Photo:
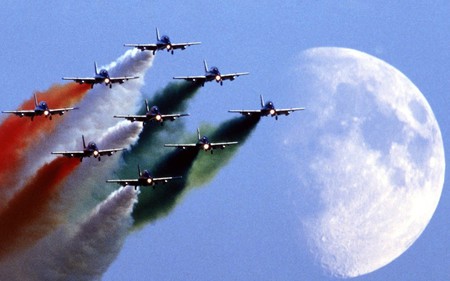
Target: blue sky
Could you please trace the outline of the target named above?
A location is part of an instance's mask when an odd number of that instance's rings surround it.
[[[143,92],[149,95],[171,82],[173,76],[203,73],[202,59],[207,59],[210,66],[217,65],[223,72],[250,71],[249,75],[223,85],[207,84],[190,103],[187,129],[193,133],[198,125],[205,122],[216,124],[229,118],[228,109],[251,108],[259,105],[259,94],[272,99],[280,106],[303,106],[290,103],[290,92],[294,90],[293,71],[295,57],[304,49],[326,46],[353,48],[378,57],[400,70],[421,90],[434,111],[444,139],[444,146],[448,148],[449,128],[450,54],[449,50],[450,4],[446,1],[416,1],[413,6],[409,1],[378,1],[372,4],[361,1],[285,1],[277,4],[273,1],[260,1],[257,5],[240,1],[217,3],[206,1],[191,3],[184,1],[129,1],[125,3],[108,1],[50,2],[37,5],[24,1],[5,1],[0,12],[2,41],[0,56],[2,63],[2,110],[13,109],[36,90],[44,90],[64,76],[91,75],[94,61],[102,66],[114,60],[126,51],[122,44],[154,42],[156,26],[174,41],[201,41],[203,45],[191,47],[174,55],[158,52],[152,68],[148,71]],[[291,176],[282,164],[276,165],[279,155],[274,154],[277,138],[265,138],[269,134],[274,134],[302,121],[300,113],[278,120],[266,119],[261,121],[254,133],[235,158],[207,185],[191,191],[167,217],[146,226],[128,237],[121,253],[104,276],[104,280],[331,280],[313,260],[306,245],[299,239],[298,220],[289,199],[289,190],[283,190]],[[381,269],[354,279],[361,280],[449,280],[450,248],[448,214],[450,210],[450,195],[445,183],[441,200],[430,223],[418,240],[400,257]]]

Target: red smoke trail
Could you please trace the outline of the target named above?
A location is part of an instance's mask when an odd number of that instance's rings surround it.
[[[42,139],[47,134],[52,133],[60,121],[62,116],[55,116],[51,121],[42,116],[37,116],[33,121],[25,117],[21,118],[13,115],[4,120],[0,126],[0,196],[0,207],[5,205],[7,200],[13,194],[5,194],[6,189],[15,189],[15,183],[22,167],[27,158],[27,148],[33,143]],[[38,101],[45,100],[50,108],[70,107],[78,103],[84,96],[91,87],[85,84],[81,85],[73,83],[52,86],[50,89],[44,92],[37,92]],[[34,96],[21,105],[20,109],[34,109]]]
[[[43,237],[56,227],[62,221],[61,210],[52,210],[50,202],[58,198],[58,192],[59,188],[65,179],[80,163],[79,159],[75,159],[62,157],[59,157],[40,168],[34,177],[28,181],[24,187],[9,201],[7,206],[0,212],[0,260],[8,254],[33,245],[37,240]]]

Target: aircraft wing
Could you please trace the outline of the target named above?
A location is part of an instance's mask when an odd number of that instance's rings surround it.
[[[291,112],[303,110],[306,108],[290,108],[288,109],[276,109],[276,113],[279,115],[284,115],[282,114],[287,115],[291,113]]]
[[[115,115],[114,118],[124,118],[131,121],[147,121],[148,119],[146,115]]]
[[[172,121],[180,117],[187,116],[189,116],[189,114],[185,113],[181,114],[165,114],[161,115],[161,118],[164,120],[170,120]]]
[[[118,83],[120,84],[125,83],[123,82],[131,79],[136,79],[140,77],[136,76],[124,76],[122,77],[111,77],[110,80],[111,83]]]
[[[175,147],[183,149],[190,148],[198,147],[197,146],[197,144],[193,143],[189,144],[164,144],[165,147]]]
[[[232,142],[224,142],[214,143],[210,143],[210,144],[213,149],[218,148],[225,148],[226,146],[238,144],[238,142],[234,141]]]
[[[109,156],[115,153],[116,152],[126,150],[125,148],[116,148],[114,149],[109,149],[99,150],[99,154],[100,156],[107,155]]]
[[[222,81],[223,80],[234,80],[236,77],[244,75],[248,75],[250,73],[248,72],[241,72],[239,73],[223,74],[221,74]]]
[[[150,118],[145,115],[115,115],[114,118],[124,118],[130,121],[140,121],[142,122],[154,120],[156,119],[154,117]],[[161,117],[163,120],[163,121],[167,120],[171,120],[172,121],[180,117],[187,116],[189,116],[189,114],[164,114],[166,115],[161,115]]]
[[[152,178],[153,182],[156,184],[160,183],[161,182],[167,183],[168,181],[176,179],[180,179],[183,177],[181,176],[175,176],[173,177],[166,177]]]
[[[143,184],[139,182],[139,179],[119,179],[115,180],[108,180],[105,182],[110,183],[117,183],[123,186],[129,185],[132,186],[137,186],[141,184],[144,185],[150,185],[148,184]],[[149,184],[151,185],[161,183],[166,183],[171,180],[177,179],[181,179],[183,177],[179,176],[174,176],[176,177],[168,177],[150,178],[152,179],[152,183]]]
[[[189,46],[193,45],[197,45],[202,43],[200,42],[188,42],[186,43],[175,43],[171,44],[172,48],[175,49],[184,49]]]
[[[105,182],[110,183],[117,183],[121,185],[122,186],[130,185],[131,186],[137,186],[139,182],[139,180],[137,179],[120,179],[118,180],[108,180]]]
[[[240,113],[240,114],[248,116],[257,115],[261,116],[262,115],[262,111],[260,110],[230,110],[227,112],[236,113]]]
[[[95,84],[97,80],[93,77],[64,77],[61,79],[66,80],[71,80],[77,83],[82,84]]]
[[[58,114],[62,115],[63,114],[68,111],[78,109],[78,107],[72,107],[68,108],[64,108],[54,109],[49,109],[49,111],[51,115]]]
[[[85,155],[84,151],[58,151],[54,152],[51,152],[51,154],[62,155],[68,157],[84,157]]]
[[[33,110],[19,110],[15,111],[2,111],[2,113],[8,113],[15,114],[15,115],[23,117],[24,116],[30,117],[35,116],[35,111]]]
[[[149,50],[153,51],[158,49],[156,48],[158,48],[156,44],[124,44],[125,47],[133,47],[138,48],[138,49],[143,51],[145,50]]]
[[[177,76],[172,78],[175,79],[180,79],[193,82],[205,82],[207,78],[203,75],[199,76]]]

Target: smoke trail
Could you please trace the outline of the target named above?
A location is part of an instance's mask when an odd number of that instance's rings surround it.
[[[79,146],[79,142],[82,134],[88,139],[95,140],[100,147],[127,146],[136,142],[136,135],[142,128],[140,123],[131,123],[127,121],[121,121],[113,117],[114,114],[127,113],[135,113],[142,104],[142,95],[140,91],[144,84],[144,77],[146,72],[152,65],[153,61],[153,57],[150,52],[142,52],[136,49],[134,50],[129,50],[115,62],[111,63],[108,69],[111,74],[120,76],[129,75],[136,75],[140,77],[139,79],[126,81],[123,85],[113,85],[112,90],[102,85],[96,85],[89,95],[83,101],[79,106],[84,109],[84,113],[80,111],[73,115],[63,124],[62,129],[54,137],[54,141],[50,141],[59,145],[50,145],[47,151],[72,149]],[[111,133],[117,131],[118,135]],[[127,133],[126,134],[126,130],[131,130]]]
[[[171,82],[163,89],[155,94],[155,95],[150,101],[149,99],[149,104],[153,105],[157,105],[163,112],[169,112],[182,111],[186,110],[187,106],[187,101],[193,97],[201,87],[198,84],[189,82]]]
[[[52,133],[64,118],[56,117],[51,121],[43,117],[36,117],[33,122],[26,118],[20,118],[16,116],[10,116],[4,120],[0,126],[0,147],[3,147],[0,151],[0,158],[4,160],[0,162],[0,190],[0,206],[4,206],[6,202],[13,194],[17,187],[21,185],[26,178],[23,174],[23,166],[30,154],[29,151],[31,146],[35,143],[41,142],[47,135]],[[55,85],[46,91],[37,93],[39,101],[45,100],[51,108],[71,107],[80,101],[88,91],[89,87],[85,85],[80,85],[71,83],[64,85]],[[21,104],[20,109],[34,109],[34,97]]]
[[[133,206],[137,199],[137,193],[133,187],[128,186],[120,189],[112,194],[92,212],[85,222],[80,225],[74,235],[72,235],[68,241],[64,243],[65,246],[59,249],[53,254],[53,258],[48,265],[50,268],[45,269],[43,279],[50,280],[54,279],[67,280],[73,279],[80,280],[86,280],[99,279],[104,272],[117,255],[123,243],[125,235],[132,224],[130,214]]]
[[[134,188],[129,186],[120,189],[111,194],[105,201],[100,204],[78,225],[65,225],[42,240],[33,248],[29,250],[21,256],[5,260],[0,268],[0,280],[98,280],[117,255],[123,243],[127,233],[132,223],[130,214],[133,206],[137,199],[137,193]]]
[[[167,185],[160,186],[155,189],[143,187],[139,196],[139,200],[132,214],[135,221],[135,226],[140,226],[146,222],[154,220],[166,215],[174,208],[178,201],[189,188],[205,184],[215,176],[221,167],[227,164],[231,158],[245,142],[255,127],[260,118],[247,118],[239,117],[228,121],[224,122],[213,131],[210,137],[211,141],[238,141],[239,145],[227,147],[224,151],[218,151],[213,155],[196,150],[188,150],[184,151],[178,150],[173,151],[152,167],[152,171],[155,176],[183,176],[182,180],[169,182]]]
[[[103,156],[100,162],[93,158],[83,160],[83,163],[69,176],[67,181],[63,188],[60,202],[57,204],[62,208],[66,209],[64,212],[68,215],[67,219],[72,222],[76,221],[79,217],[84,215],[107,197],[112,192],[118,187],[104,182],[113,175],[111,174],[120,167],[121,161],[120,155],[113,155],[109,157]],[[128,121],[121,121],[115,126],[107,130],[101,138],[96,142],[99,148],[125,148],[129,149],[131,144],[135,143],[142,128],[142,124],[138,123],[131,123]]]
[[[60,157],[49,163],[43,166],[31,180],[9,201],[7,206],[0,214],[0,259],[4,258],[6,254],[28,247],[36,241],[48,233],[60,219],[57,213],[53,215],[53,211],[49,203],[57,194],[57,190],[68,174],[72,172],[80,162],[75,159],[70,160]]]
[[[144,84],[144,74],[152,64],[153,56],[147,52],[128,51],[118,59],[116,63],[112,63],[108,70],[116,75],[138,75],[139,79],[127,81],[121,85],[113,85],[112,89],[103,85],[96,85],[78,105],[80,109],[66,117],[54,133],[46,136],[45,142],[41,142],[34,144],[32,151],[30,151],[26,165],[25,173],[34,173],[42,164],[54,160],[54,155],[50,151],[61,150],[78,150],[82,149],[81,134],[85,135],[87,141],[94,140],[102,148],[125,147],[134,142],[141,128],[138,123],[131,125],[125,122],[119,122],[112,116],[122,109],[131,113],[136,111],[137,104],[141,99],[140,89]],[[101,195],[93,194],[93,187],[98,186],[100,182],[104,183],[106,177],[105,173],[110,173],[110,169],[115,168],[111,164],[117,165],[119,156],[102,157],[106,160],[99,163],[95,161],[84,161],[81,169],[77,169],[75,173],[71,175],[66,185],[72,187],[68,190],[64,188],[63,197],[66,204],[64,212],[74,213],[69,209],[77,205],[78,211],[83,207],[88,208],[81,212],[86,212],[107,196],[113,189],[101,190]],[[104,137],[110,135],[110,140],[102,141]],[[87,202],[82,201],[76,202],[77,197],[80,200],[87,198]],[[86,184],[86,187],[78,188],[81,183]],[[72,202],[66,195],[72,195]],[[91,200],[91,195],[95,195],[95,200]]]
[[[163,126],[156,124],[149,124],[145,126],[140,134],[137,142],[130,150],[123,153],[123,164],[121,168],[117,173],[118,178],[132,178],[137,176],[136,171],[137,164],[144,168],[151,168],[152,175],[159,176],[179,175],[184,176],[182,180],[175,182],[171,182],[154,190],[150,188],[142,188],[139,198],[139,204],[133,212],[133,216],[137,224],[140,224],[140,217],[144,221],[169,211],[170,207],[165,208],[174,204],[169,202],[177,198],[176,194],[181,192],[185,185],[187,173],[191,165],[197,154],[197,151],[177,151],[167,154],[167,149],[163,147],[165,141],[170,140],[169,136],[173,137],[179,135],[183,127],[183,123],[180,119]],[[153,98],[148,101],[149,106],[157,105],[163,113],[185,112],[188,100],[190,99],[198,92],[200,85],[193,83],[181,82],[172,82],[155,94]],[[137,114],[145,114],[145,108],[143,105]],[[147,205],[152,205],[159,206],[152,210],[148,210]],[[162,157],[155,165],[155,159],[159,159]]]
[[[60,150],[74,149],[76,145],[70,146],[71,142],[81,137],[81,133],[75,138],[73,133],[82,130],[88,133],[92,131],[115,136],[105,140],[105,147],[115,139],[128,142],[139,134],[140,128],[137,124],[133,125],[125,124],[131,130],[124,130],[122,125],[114,126],[117,122],[112,116],[111,109],[132,107],[134,110],[136,98],[140,99],[140,95],[135,95],[143,84],[143,77],[124,86],[116,86],[112,90],[99,84],[80,102],[78,111],[74,111],[59,123],[58,129],[53,132],[45,130],[45,142],[39,142],[33,139],[34,143],[29,147],[25,164],[27,168],[14,167],[15,171],[21,171],[19,179],[26,178],[37,170],[38,177],[33,177],[25,187],[8,204],[7,209],[0,215],[2,226],[0,237],[3,237],[2,242],[13,240],[9,246],[2,247],[1,255],[5,252],[16,247],[15,242],[23,238],[21,234],[26,230],[33,233],[27,239],[33,241],[40,237],[55,226],[58,214],[44,212],[50,208],[68,208],[57,204],[59,197],[53,196],[58,184],[50,182],[46,184],[43,180],[50,180],[54,177],[60,178],[64,167],[70,167],[64,171],[64,178],[79,165],[79,159],[54,159],[54,155],[50,155],[50,152],[59,146],[67,146]],[[121,63],[115,65],[122,71],[140,71],[144,73],[151,64],[153,56],[129,51],[117,61]],[[29,222],[40,221],[41,219],[50,223],[44,223],[42,232],[37,225]],[[76,188],[70,194],[82,193],[84,189]],[[78,176],[81,181],[87,176],[94,176],[87,173]],[[13,136],[15,141],[25,137],[18,134]],[[73,89],[81,86],[71,83],[67,86]],[[71,184],[79,182],[71,177]],[[21,247],[27,247],[30,243],[23,243]],[[103,117],[96,119],[95,114],[99,114]],[[35,190],[41,190],[40,194],[35,194]],[[15,220],[16,214],[20,214],[19,219]],[[30,210],[30,206],[36,207],[36,210]],[[80,88],[87,90],[86,84]],[[116,102],[120,105],[110,106]],[[107,130],[113,126],[112,132]],[[51,163],[43,166],[43,164],[51,161]],[[48,99],[49,103],[54,101]],[[59,166],[52,163],[59,163]]]
[[[167,152],[163,146],[164,142],[180,134],[184,124],[182,118],[172,122],[165,122],[164,126],[155,123],[145,125],[139,137],[138,142],[128,151],[123,154],[124,164],[117,175],[122,178],[127,178],[135,176],[135,170],[138,163],[144,165],[149,162],[149,154],[153,159],[157,159]],[[187,102],[196,94],[200,86],[194,83],[182,82],[171,82],[164,88],[156,93],[152,99],[148,100],[149,106],[157,105],[162,113],[185,113],[187,106]],[[145,114],[145,106],[142,106],[138,114]]]
[[[130,50],[108,67],[112,76],[137,75],[140,79],[127,81],[122,85],[114,85],[112,89],[97,84],[78,105],[80,109],[69,114],[59,123],[57,129],[45,135],[45,141],[33,142],[28,150],[25,164],[26,168],[21,170],[21,175],[32,174],[37,170],[37,175],[30,180],[30,185],[40,185],[33,189],[27,185],[10,202],[7,209],[0,214],[0,238],[6,246],[1,246],[0,257],[9,252],[8,259],[1,259],[2,265],[8,265],[20,269],[22,264],[32,264],[29,274],[21,270],[22,278],[28,280],[34,277],[38,280],[47,279],[33,276],[49,276],[48,269],[54,268],[56,276],[61,274],[57,267],[63,268],[68,275],[75,274],[72,280],[81,280],[85,274],[87,280],[96,274],[97,278],[116,254],[105,255],[105,260],[98,257],[109,252],[112,248],[118,250],[125,235],[126,225],[130,225],[131,205],[121,217],[106,207],[115,204],[118,209],[123,201],[111,199],[117,203],[101,205],[97,213],[92,215],[88,221],[80,226],[76,234],[70,231],[77,225],[69,222],[79,222],[80,216],[90,211],[95,203],[103,200],[111,190],[104,192],[106,176],[119,165],[120,156],[104,157],[101,162],[91,159],[80,164],[78,159],[63,159],[66,164],[53,167],[52,163],[59,161],[54,159],[54,155],[50,155],[50,151],[80,149],[81,134],[85,135],[87,140],[95,139],[100,148],[121,147],[134,143],[142,127],[140,123],[119,122],[111,116],[123,112],[135,113],[142,100],[140,90],[144,83],[144,73],[152,64],[153,56],[146,52],[138,52]],[[84,272],[74,268],[69,257],[63,258],[71,250],[80,260],[90,258],[90,263],[95,264],[94,260],[98,260],[100,271],[87,277],[89,269]],[[58,180],[50,182],[45,186],[42,181],[62,174],[68,162],[78,167],[65,181],[61,188]],[[62,222],[67,222],[59,233],[45,237],[36,244],[37,240],[47,234]],[[90,221],[95,230],[104,225],[103,231],[91,237],[92,229],[88,227]],[[0,266],[1,279],[18,275],[7,275],[8,271],[4,266]],[[47,268],[36,262],[43,255],[48,257]],[[93,249],[87,249],[86,243],[91,243]],[[111,233],[111,238],[105,234],[107,228]],[[131,187],[134,196],[131,201],[135,202],[136,194]],[[110,238],[115,240],[105,247]],[[61,178],[66,176],[72,171],[67,171]],[[32,190],[42,192],[34,195]],[[35,244],[33,251],[28,248]],[[68,262],[64,265],[56,261]],[[29,257],[30,250],[35,253]],[[52,161],[48,166],[43,164]],[[97,253],[89,255],[97,249]],[[67,216],[72,216],[68,222]]]
[[[121,112],[131,113],[136,112],[141,103],[142,99],[140,91],[144,83],[144,79],[145,73],[152,64],[154,58],[150,52],[140,52],[129,50],[109,66],[109,72],[119,76],[130,75],[135,75],[141,77],[138,79],[126,81],[122,84],[114,84],[111,89],[104,85],[95,85],[94,87],[78,105],[80,109],[73,112],[64,119],[55,133],[46,137],[46,141],[35,145],[35,152],[29,162],[27,168],[32,172],[44,162],[49,161],[54,157],[49,152],[57,150],[71,150],[78,146],[82,134],[88,139],[98,139],[109,128],[115,126],[118,120],[112,116]]]
[[[189,187],[194,187],[203,185],[211,181],[221,168],[225,166],[237,152],[239,148],[243,145],[258,123],[261,117],[256,116],[254,117],[236,117],[233,119],[223,122],[209,137],[213,142],[214,140],[221,141],[239,141],[238,145],[230,146],[218,153],[217,157],[203,153],[201,153],[194,163],[189,175],[188,184]]]
[[[160,185],[154,188],[148,187],[142,187],[138,202],[133,211],[132,215],[135,222],[135,226],[139,226],[146,222],[168,214],[175,204],[183,192],[186,186],[187,175],[192,165],[198,154],[198,150],[194,149],[190,150],[175,150],[168,154],[158,162],[150,168],[151,172],[156,176],[182,176],[183,179],[171,181],[163,185]]]

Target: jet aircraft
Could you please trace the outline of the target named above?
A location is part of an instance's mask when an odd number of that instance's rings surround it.
[[[94,158],[98,158],[98,162],[99,161],[101,160],[101,156],[106,155],[110,156],[114,154],[116,152],[126,150],[125,148],[103,149],[104,150],[99,149],[95,142],[90,141],[86,147],[84,136],[82,134],[83,150],[77,151],[63,151],[51,152],[51,154],[57,154],[62,155],[66,157],[73,158],[73,157],[80,158],[81,162],[85,157],[89,157],[93,156]]]
[[[139,186],[151,186],[154,188],[156,184],[163,183],[163,184],[176,179],[181,179],[182,177],[183,176],[161,177],[153,177],[148,170],[144,170],[142,173],[138,164],[138,178],[136,179],[126,179],[108,180],[105,182],[110,183],[117,183],[121,185],[122,186],[130,185],[135,187],[135,189]]]
[[[292,112],[306,109],[304,108],[296,108],[280,109],[276,109],[273,102],[269,100],[266,104],[262,95],[260,95],[261,105],[261,109],[257,110],[229,110],[229,112],[235,113],[239,113],[245,116],[255,116],[253,115],[262,116],[267,116],[269,115],[273,117],[275,116],[276,120],[278,120],[278,115],[288,115]]]
[[[173,77],[173,79],[182,79],[188,81],[195,82],[199,82],[203,87],[205,82],[214,81],[214,80],[221,85],[223,85],[223,81],[226,80],[233,80],[237,77],[243,75],[248,75],[249,73],[250,72],[245,72],[226,74],[221,74],[218,68],[213,66],[209,70],[206,60],[204,60],[204,65],[205,73],[204,75],[194,76],[181,76]]]
[[[223,149],[227,146],[232,145],[239,143],[235,141],[231,142],[220,142],[216,143],[210,142],[208,138],[205,136],[201,137],[199,128],[198,130],[197,128],[198,138],[198,142],[196,143],[184,144],[166,144],[163,146],[168,147],[176,147],[184,150],[190,148],[202,149],[205,151],[211,151],[211,154],[213,154],[213,150],[219,148]]]
[[[77,107],[63,108],[54,109],[50,109],[45,101],[38,102],[36,94],[34,94],[35,106],[34,110],[27,110],[5,111],[1,111],[4,113],[11,113],[16,115],[20,117],[30,117],[33,122],[34,117],[43,115],[51,120],[53,115],[57,114],[62,115],[66,112],[71,110],[78,109]]]
[[[184,50],[188,46],[201,44],[201,42],[197,42],[177,43],[172,43],[170,39],[167,35],[160,36],[158,28],[156,28],[156,40],[157,40],[156,44],[124,44],[124,46],[129,47],[134,47],[142,51],[149,50],[153,52],[153,55],[155,55],[156,51],[162,50],[166,50],[172,54],[174,53],[174,50],[179,49]]]
[[[110,88],[112,88],[112,83],[117,83],[121,84],[128,80],[132,79],[136,79],[140,77],[136,76],[130,76],[114,77],[110,77],[109,73],[106,69],[102,69],[98,71],[97,65],[94,61],[95,72],[95,76],[93,77],[64,77],[61,79],[66,80],[72,80],[80,84],[90,84],[92,89],[94,85],[95,84],[99,84],[103,83]]]
[[[185,116],[189,116],[190,115],[186,113],[178,114],[161,114],[159,109],[156,105],[152,106],[149,110],[149,106],[147,100],[145,100],[146,110],[146,114],[144,115],[116,115],[113,117],[118,118],[124,118],[131,121],[131,122],[138,121],[144,122],[144,123],[153,121],[158,122],[162,125],[165,120],[168,120],[173,121],[178,118],[181,117]]]

